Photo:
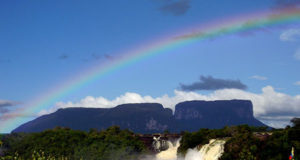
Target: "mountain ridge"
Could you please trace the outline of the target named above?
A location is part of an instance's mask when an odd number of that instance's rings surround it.
[[[60,109],[53,113],[41,116],[33,120],[23,124],[16,128],[11,132],[38,132],[56,127],[56,126],[67,127],[77,130],[82,130],[87,131],[92,128],[101,129],[105,129],[113,125],[117,125],[124,129],[128,129],[138,133],[160,133],[166,130],[173,132],[190,131],[195,131],[201,128],[221,128],[225,126],[244,124],[256,126],[267,126],[253,117],[253,109],[252,102],[248,100],[229,100],[203,101],[195,100],[181,102],[176,105],[174,114],[170,108],[164,108],[160,103],[134,103],[122,104],[112,108],[94,108],[76,107]]]

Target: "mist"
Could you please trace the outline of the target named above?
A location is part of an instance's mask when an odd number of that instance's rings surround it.
[[[186,153],[185,157],[178,157],[177,153],[177,149],[179,148],[181,139],[177,139],[173,144],[171,141],[168,141],[169,147],[167,150],[159,152],[154,156],[144,156],[147,157],[141,160],[217,160],[221,157],[224,152],[224,146],[226,142],[224,139],[211,139],[208,144],[206,144],[200,147],[198,146],[192,149],[188,149],[187,153]]]

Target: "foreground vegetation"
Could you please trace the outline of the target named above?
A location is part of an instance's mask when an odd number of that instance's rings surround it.
[[[58,159],[62,160],[69,159],[73,160],[82,159],[90,160],[107,159],[115,160],[122,159],[136,159],[137,156],[145,152],[145,147],[142,142],[137,139],[132,132],[126,130],[122,130],[118,127],[111,127],[103,131],[92,130],[88,133],[80,131],[76,131],[64,128],[57,128],[39,133],[25,134],[13,134],[2,137],[4,152],[5,157],[0,158],[1,159],[14,159],[15,156],[18,159]]]
[[[137,138],[134,133],[127,130],[120,130],[120,128],[115,126],[102,131],[90,130],[89,132],[77,131],[65,128],[57,128],[38,133],[25,134],[27,133],[18,134],[14,133],[0,137],[0,160],[12,160],[10,159],[25,160],[29,159],[36,160],[97,160],[134,160],[138,159],[143,155],[149,153],[146,146]],[[231,160],[235,159],[242,160],[262,160],[266,159],[277,160],[288,159],[293,146],[295,150],[295,159],[300,160],[300,119],[296,118],[292,120],[293,126],[283,129],[271,130],[265,127],[251,127],[244,125],[229,127],[225,127],[221,129],[201,129],[196,132],[183,132],[179,148],[178,149],[178,154],[184,156],[189,148],[195,148],[208,143],[210,139],[221,138],[227,140],[225,146],[225,151],[220,160]]]
[[[295,150],[295,155],[294,159],[300,160],[300,119],[296,118],[292,120],[293,127],[289,127],[289,126],[284,129],[274,130],[269,130],[265,127],[250,127],[246,125],[237,126],[231,127],[226,127],[222,129],[211,130],[207,129],[201,129],[197,132],[189,133],[190,132],[185,132],[182,137],[180,146],[178,149],[178,154],[182,155],[186,154],[188,148],[194,148],[208,143],[209,139],[222,138],[226,138],[227,140],[224,153],[220,159],[223,160],[232,160],[236,159],[241,160],[281,160],[288,159],[291,153],[292,146]]]

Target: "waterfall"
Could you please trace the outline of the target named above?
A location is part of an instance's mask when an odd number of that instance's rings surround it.
[[[193,149],[188,149],[187,153],[184,158],[178,158],[177,155],[177,150],[180,145],[180,139],[178,139],[173,145],[173,143],[169,141],[165,141],[167,142],[169,147],[168,149],[157,154],[153,160],[218,160],[222,155],[224,151],[224,146],[226,142],[226,140],[222,139],[211,139],[208,144],[203,145],[200,150],[197,147]]]
[[[180,144],[180,139],[179,139],[173,144],[172,142],[168,141],[167,141],[169,148],[166,150],[161,152],[156,155],[156,160],[176,160],[177,158],[177,150]]]
[[[224,145],[226,142],[225,140],[211,139],[209,143],[210,144],[207,144],[202,147],[199,152],[200,152],[202,157],[200,158],[203,160],[218,160],[222,155],[224,151]]]
[[[201,154],[197,149],[197,148],[193,149],[188,149],[187,153],[184,159],[183,157],[182,160],[201,160]]]
[[[209,144],[206,144],[201,147],[200,151],[199,152],[197,148],[193,149],[189,149],[186,155],[185,160],[218,160],[222,155],[224,151],[224,145],[226,142],[225,140],[217,139],[211,139],[209,142]]]

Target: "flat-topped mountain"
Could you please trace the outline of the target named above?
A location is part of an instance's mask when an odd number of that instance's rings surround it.
[[[225,126],[231,125],[235,125],[246,124],[253,126],[264,126],[263,123],[254,118],[253,113],[253,109],[252,102],[247,100],[220,100],[216,101],[188,101],[180,103],[175,106],[175,112],[174,116],[177,123],[181,124],[181,130],[195,131],[199,129],[199,126],[206,128],[221,128]]]
[[[82,130],[87,131],[92,128],[103,129],[107,128],[113,125],[117,125],[124,129],[128,129],[138,133],[158,133],[167,130],[172,132],[189,131],[194,131],[203,128],[219,128],[232,125],[246,124],[256,126],[265,126],[265,125],[253,117],[253,109],[251,101],[245,100],[223,100],[221,101],[190,101],[182,102],[176,105],[174,115],[172,113],[172,109],[164,108],[161,104],[155,103],[124,104],[111,108],[72,108],[60,109],[53,113],[39,117],[16,128],[13,132],[37,132],[53,128],[58,126],[71,128],[77,130]]]

